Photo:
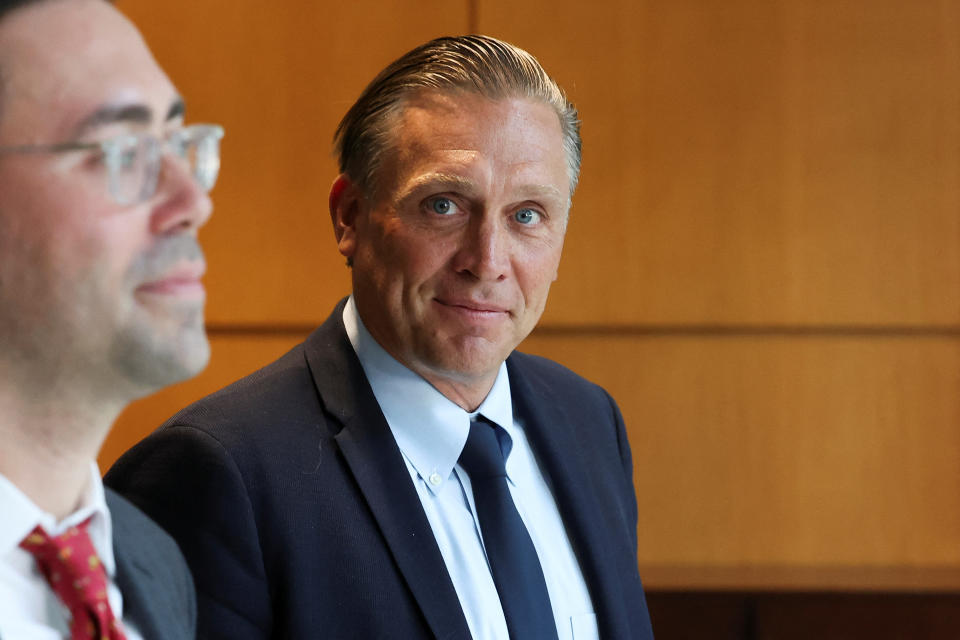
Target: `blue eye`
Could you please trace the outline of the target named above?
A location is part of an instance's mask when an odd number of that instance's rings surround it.
[[[534,209],[524,208],[516,211],[514,215],[517,222],[526,225],[532,224],[538,221],[540,217],[540,213]]]
[[[447,198],[440,197],[432,199],[429,203],[429,207],[432,212],[442,215],[448,215],[456,211],[456,206],[454,202]]]

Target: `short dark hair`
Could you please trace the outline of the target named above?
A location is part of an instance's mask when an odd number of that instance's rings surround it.
[[[22,6],[42,1],[44,0],[0,0],[0,18],[4,17],[9,12]]]
[[[402,108],[407,97],[419,91],[446,89],[465,91],[493,99],[521,97],[540,101],[553,108],[559,118],[567,160],[571,195],[575,189],[579,175],[582,147],[578,112],[562,90],[531,54],[506,42],[482,35],[437,38],[406,53],[379,73],[365,89],[340,122],[333,139],[341,173],[347,174],[369,197],[376,193],[377,172],[384,152],[389,145],[392,119]]]
[[[0,19],[2,19],[7,13],[24,6],[45,1],[47,0],[0,0]],[[104,0],[112,4],[113,0]]]

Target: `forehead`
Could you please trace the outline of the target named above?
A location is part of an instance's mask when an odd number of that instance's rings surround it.
[[[104,104],[141,103],[153,108],[155,112],[165,112],[176,95],[175,89],[155,61],[135,27],[105,0],[42,0],[11,12],[0,21],[0,77],[3,81],[0,96],[0,139],[7,143],[57,142],[88,114]]]
[[[525,98],[492,99],[466,92],[445,93],[436,91],[418,92],[405,100],[395,122],[391,157],[399,174],[439,169],[484,170],[502,180],[531,180],[566,183],[566,164],[560,120],[552,107],[542,102]],[[565,186],[562,190],[566,194],[569,189]]]

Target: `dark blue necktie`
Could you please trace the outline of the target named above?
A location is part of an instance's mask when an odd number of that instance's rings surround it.
[[[471,423],[468,439],[458,462],[470,477],[477,514],[492,575],[502,606],[510,636],[513,640],[557,640],[558,636],[544,577],[535,548],[513,501],[507,482],[504,457],[497,436],[500,427],[480,416]]]

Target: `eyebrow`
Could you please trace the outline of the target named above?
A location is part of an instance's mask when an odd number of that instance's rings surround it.
[[[475,182],[460,175],[437,172],[433,172],[418,177],[410,183],[400,192],[394,198],[395,202],[400,202],[416,194],[425,188],[434,188],[451,189],[468,194],[473,193],[477,190]]]
[[[149,106],[142,104],[107,104],[101,106],[86,117],[75,127],[73,137],[79,138],[95,129],[117,123],[150,124],[153,120],[153,111]],[[185,111],[185,104],[182,98],[177,96],[169,107],[164,121],[166,122],[182,116]]]
[[[460,175],[438,172],[421,175],[412,182],[408,191],[414,191],[429,185],[446,186],[470,190],[476,189],[474,181]]]
[[[395,199],[399,202],[415,194],[424,187],[437,187],[457,190],[468,196],[476,192],[478,188],[473,180],[459,175],[440,172],[434,172],[418,177]],[[524,199],[538,199],[546,197],[553,198],[560,202],[569,202],[570,198],[563,195],[560,190],[549,184],[532,184],[521,186],[518,190]]]

